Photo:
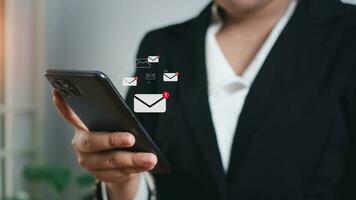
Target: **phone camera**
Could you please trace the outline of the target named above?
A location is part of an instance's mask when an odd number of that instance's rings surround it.
[[[67,83],[63,83],[62,87],[63,85],[63,88],[67,89],[70,89],[72,87]]]
[[[53,87],[57,90],[62,97],[65,97],[76,98],[80,96],[79,92],[72,84],[67,81],[63,80],[54,80],[52,83]]]

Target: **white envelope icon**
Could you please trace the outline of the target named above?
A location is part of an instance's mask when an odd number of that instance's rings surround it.
[[[136,58],[136,68],[149,68],[151,67],[151,63],[147,61],[149,60],[146,58]]]
[[[147,61],[150,63],[158,63],[159,62],[159,58],[161,57],[157,56],[148,56]]]
[[[135,94],[134,97],[134,111],[137,113],[164,113],[166,110],[166,100],[163,96],[162,94]]]
[[[137,86],[137,78],[135,77],[126,77],[122,79],[122,85],[125,86]]]
[[[163,81],[166,82],[177,82],[178,80],[178,73],[164,73],[163,76]]]

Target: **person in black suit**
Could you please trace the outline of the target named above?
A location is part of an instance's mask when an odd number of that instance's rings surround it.
[[[168,90],[172,96],[167,100],[167,111],[163,114],[137,114],[139,119],[157,143],[172,166],[172,173],[168,175],[153,175],[158,199],[169,200],[196,199],[233,200],[356,200],[356,7],[333,0],[299,0],[287,18],[286,13],[290,6],[290,0],[217,0],[206,7],[199,16],[186,22],[149,32],[142,41],[137,57],[141,58],[160,53],[160,63],[149,69],[135,71],[137,76],[142,77],[149,72],[160,76],[165,72],[179,72],[179,81],[175,83],[164,83],[161,79],[148,83],[141,81],[140,86],[131,88],[127,96],[127,102],[132,108],[134,94],[156,94]],[[102,189],[107,189],[110,199],[135,199],[141,183],[140,173],[152,170],[157,162],[156,157],[149,153],[114,152],[109,150],[118,147],[129,147],[135,143],[132,134],[120,132],[114,133],[91,134],[54,90],[54,101],[60,113],[76,128],[73,146],[77,153],[79,163],[101,181],[106,183],[106,187],[98,187],[98,199],[102,198]],[[211,97],[214,92],[210,88],[215,77],[212,66],[231,71],[233,76],[242,77],[247,73],[252,74],[244,87],[249,89],[239,100],[229,102],[227,109],[242,106],[240,111],[234,113],[226,110],[227,116],[238,116],[230,147],[226,150],[222,142],[224,125],[230,122],[231,117],[221,120],[223,113],[217,106],[219,95]],[[214,13],[223,23],[213,32]],[[219,61],[209,60],[215,57],[217,51],[221,53]],[[208,37],[210,33],[216,38],[215,42]],[[228,152],[228,163],[224,152]]]

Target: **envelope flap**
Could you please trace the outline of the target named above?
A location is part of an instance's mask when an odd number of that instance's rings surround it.
[[[177,74],[175,73],[164,73],[165,76],[170,79],[174,78]]]
[[[147,63],[147,59],[145,58],[137,58],[136,61],[138,63]]]
[[[153,61],[157,61],[159,58],[159,56],[148,56],[148,60]]]
[[[136,80],[135,77],[128,77],[124,78],[125,81],[129,83],[131,83],[135,81]]]
[[[142,103],[148,106],[149,107],[151,107],[158,103],[162,100],[164,99],[162,95],[163,94],[137,94],[133,96],[135,97],[134,98],[141,102]]]

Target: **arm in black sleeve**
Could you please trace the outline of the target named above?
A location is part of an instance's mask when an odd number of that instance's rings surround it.
[[[356,199],[356,84],[353,91],[351,108],[349,113],[349,117],[347,118],[346,125],[348,132],[349,144],[348,149],[346,154],[344,175],[342,180],[338,186],[338,195],[337,200],[347,200]],[[354,80],[356,80],[356,77],[354,77]]]
[[[338,107],[334,110],[333,115],[334,118],[331,124],[331,130],[325,150],[318,169],[314,178],[314,182],[308,194],[308,200],[349,200],[356,199],[356,61],[349,74],[351,76],[349,77],[344,90],[338,98]]]

